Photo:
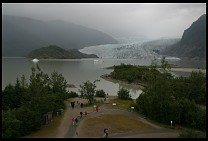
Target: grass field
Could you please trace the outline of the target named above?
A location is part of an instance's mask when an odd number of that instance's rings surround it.
[[[109,130],[109,134],[120,133],[139,130],[154,130],[155,128],[136,119],[127,115],[119,114],[111,115],[113,114],[104,114],[106,115],[101,115],[91,118],[85,119],[84,124],[80,126],[79,131],[79,137],[102,137],[104,128],[108,128]]]

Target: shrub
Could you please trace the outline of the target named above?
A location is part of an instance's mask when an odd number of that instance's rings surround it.
[[[105,90],[100,89],[102,90],[97,90],[96,93],[96,95],[94,96],[99,97],[105,97],[106,95],[104,91]]]
[[[70,93],[69,91],[68,98],[72,98],[80,96],[76,93],[77,92],[72,91]]]
[[[131,99],[131,97],[128,90],[127,90],[123,88],[122,88],[118,91],[117,95],[118,93],[118,98],[121,99]]]

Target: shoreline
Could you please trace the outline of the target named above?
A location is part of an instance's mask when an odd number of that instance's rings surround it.
[[[177,71],[182,72],[190,72],[191,73],[193,71],[197,71],[197,72],[201,71],[201,72],[206,74],[206,69],[202,68],[192,68],[178,67],[171,67],[170,71],[175,71],[179,72]],[[110,70],[114,70],[113,66],[108,67],[102,68],[105,69]],[[160,67],[157,69],[162,69]]]
[[[143,88],[147,85],[140,83],[130,83],[126,81],[119,80],[111,78],[111,74],[104,74],[100,76],[102,78],[107,81],[109,81],[114,83],[125,84],[130,85],[137,88],[138,89],[142,89],[140,90],[145,89]],[[198,72],[200,71],[206,75],[206,69],[196,68],[172,68],[171,67],[170,72],[184,72],[191,73],[193,71]],[[103,69],[109,69],[113,70],[112,65],[111,67],[105,68]]]
[[[202,69],[192,68],[171,68],[170,71],[171,71],[175,72],[173,71],[179,72],[177,71],[182,72],[190,72],[191,73],[193,71],[197,71],[197,72],[201,71],[201,72],[206,74],[206,69]]]
[[[143,88],[144,90],[145,84],[137,83],[138,84],[134,83],[130,83],[126,81],[119,80],[111,78],[110,75],[111,74],[104,74],[100,76],[102,78],[106,80],[107,81],[113,82],[114,83],[118,83],[122,84],[123,83],[124,84],[131,85],[137,88],[142,90]]]

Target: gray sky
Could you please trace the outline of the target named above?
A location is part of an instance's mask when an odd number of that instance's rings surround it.
[[[82,25],[102,31],[114,37],[119,35],[124,36],[137,35],[141,35],[145,36],[149,38],[172,37],[177,37],[181,38],[184,30],[186,29],[203,14],[206,14],[206,3],[166,3],[155,3],[151,4],[147,3],[107,3],[81,3],[83,4],[77,3],[56,3],[52,4],[48,3],[27,3],[23,4],[17,3],[12,4],[6,3],[8,4],[2,3],[2,13],[6,15],[13,15],[24,16],[37,19],[44,20],[62,20]]]

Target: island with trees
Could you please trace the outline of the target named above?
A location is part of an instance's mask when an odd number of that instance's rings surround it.
[[[90,58],[97,58],[99,57],[93,54],[85,54],[80,52],[76,49],[72,49],[66,50],[58,46],[54,45],[48,45],[50,46],[39,48],[40,49],[36,49],[30,52],[27,56],[29,58],[47,59],[73,59]]]

